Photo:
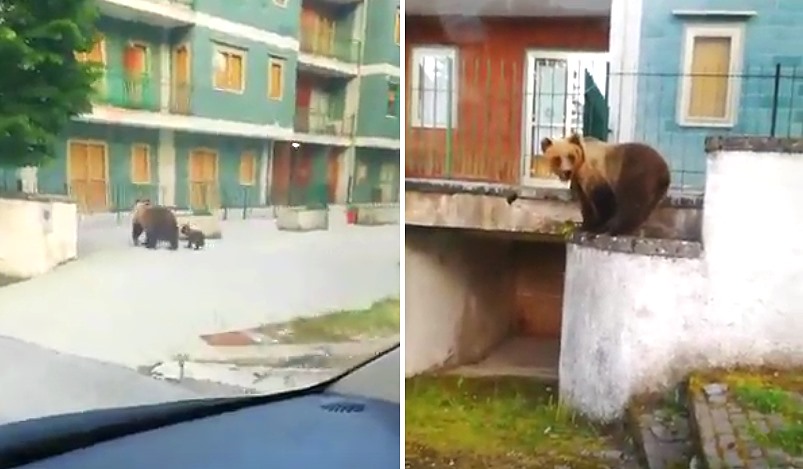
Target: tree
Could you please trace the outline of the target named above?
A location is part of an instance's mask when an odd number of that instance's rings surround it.
[[[0,124],[0,166],[7,167],[38,166],[52,158],[54,141],[72,117],[91,110],[90,99],[93,93],[93,85],[99,74],[97,64],[82,63],[75,57],[76,52],[90,52],[96,36],[97,8],[93,0],[0,0]]]

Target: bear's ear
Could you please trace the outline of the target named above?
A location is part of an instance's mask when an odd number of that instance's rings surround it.
[[[546,137],[542,139],[540,143],[540,147],[542,151],[542,153],[545,153],[549,147],[551,147],[553,143],[551,139],[547,137]]]
[[[580,146],[582,145],[582,138],[577,132],[573,132],[568,138],[568,142],[575,145]]]

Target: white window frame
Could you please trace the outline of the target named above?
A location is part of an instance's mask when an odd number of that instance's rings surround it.
[[[736,125],[738,117],[738,111],[741,93],[741,75],[743,68],[745,23],[741,22],[735,23],[697,24],[685,24],[684,30],[680,80],[677,107],[677,124],[684,127],[703,127],[728,128]],[[691,99],[691,76],[694,44],[694,40],[699,37],[710,37],[727,38],[731,40],[728,88],[725,118],[701,118],[688,116],[688,111]]]
[[[225,45],[220,43],[213,42],[212,55],[212,76],[211,76],[213,88],[217,91],[239,94],[244,94],[246,88],[247,70],[247,50]],[[241,57],[241,69],[242,77],[240,89],[231,89],[218,86],[216,82],[216,67],[215,60],[218,53],[233,55]]]
[[[458,88],[459,78],[457,72],[457,48],[453,46],[424,46],[420,47],[414,47],[412,51],[412,63],[410,68],[412,75],[412,83],[410,107],[411,115],[410,121],[412,127],[418,128],[441,129],[446,129],[446,125],[439,125],[435,123],[425,125],[421,120],[419,107],[420,95],[419,91],[421,86],[419,76],[417,72],[422,59],[426,57],[434,57],[451,59],[452,67],[451,74],[453,81],[452,85],[451,128],[453,129],[457,128],[458,116],[458,101],[459,93]]]

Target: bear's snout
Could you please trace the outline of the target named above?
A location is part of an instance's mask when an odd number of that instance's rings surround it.
[[[572,173],[571,171],[562,171],[559,176],[560,179],[565,182],[571,179]]]

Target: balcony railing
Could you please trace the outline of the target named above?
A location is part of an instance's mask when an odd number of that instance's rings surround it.
[[[300,51],[304,53],[336,59],[346,62],[355,63],[359,61],[360,47],[360,42],[356,40],[341,40],[333,39],[331,35],[323,34],[314,30],[304,30],[302,27],[300,41]]]
[[[354,133],[354,115],[348,115],[332,116],[331,113],[325,110],[319,110],[307,108],[296,108],[295,113],[294,128],[295,132],[314,134],[341,136],[352,136]]]
[[[177,83],[171,85],[170,106],[170,112],[176,114],[188,115],[191,114],[192,104],[191,106],[192,89],[190,83]]]
[[[108,70],[96,86],[97,93],[95,98],[95,102],[123,108],[158,111],[160,107],[159,90],[160,84],[158,79],[148,74],[139,74],[116,70]]]

